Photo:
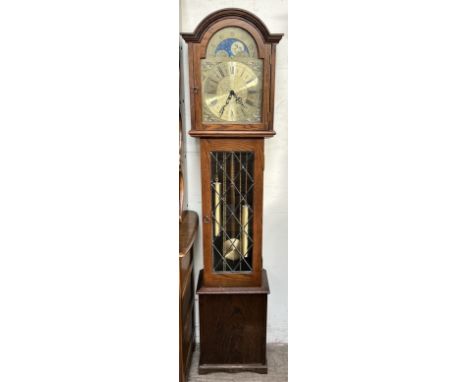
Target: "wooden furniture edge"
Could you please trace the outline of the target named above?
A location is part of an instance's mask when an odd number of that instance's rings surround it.
[[[185,295],[185,293],[190,282],[191,282],[190,278],[186,278],[182,286],[181,293],[183,295]],[[191,274],[193,271],[193,260],[191,264],[187,271],[187,274]]]
[[[222,130],[199,130],[193,129],[189,131],[189,135],[193,137],[204,138],[223,138],[221,137],[230,138],[269,138],[275,136],[276,134],[275,130],[269,131],[262,131],[258,130],[246,131]]]
[[[199,364],[198,370],[199,374],[206,374],[216,372],[225,372],[229,373],[248,372],[253,372],[263,374],[267,374],[268,370],[267,363],[263,364]]]
[[[197,294],[205,295],[226,294],[269,294],[270,291],[267,272],[264,268],[262,271],[262,282],[261,286],[252,286],[230,287],[210,287],[203,285],[203,268],[199,273],[198,281],[197,286]]]
[[[221,19],[234,18],[245,20],[256,27],[261,33],[263,38],[266,43],[275,44],[279,43],[283,36],[283,33],[270,33],[263,21],[254,14],[243,9],[237,8],[225,8],[212,12],[202,20],[200,22],[193,33],[181,33],[182,38],[188,43],[196,43],[200,42],[205,31],[213,24]]]
[[[198,216],[196,212],[187,210],[189,211],[184,211],[182,216],[182,220],[179,224],[179,257],[183,257],[188,254],[194,243],[198,226]]]

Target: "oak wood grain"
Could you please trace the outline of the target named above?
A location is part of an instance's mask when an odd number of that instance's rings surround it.
[[[203,271],[201,271],[197,292],[199,296],[200,331],[200,357],[199,372],[207,372],[219,370],[235,372],[251,370],[263,373],[267,371],[266,346],[267,298],[269,289],[267,280],[262,282],[262,286],[255,288],[207,288],[203,283],[204,278]],[[266,270],[262,274],[263,278],[267,279]]]

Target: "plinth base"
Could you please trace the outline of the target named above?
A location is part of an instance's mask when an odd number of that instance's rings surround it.
[[[207,287],[203,285],[203,269],[199,276],[197,291],[199,298],[200,330],[200,354],[199,373],[204,374],[215,372],[254,372],[267,374],[266,345],[267,297],[269,290],[267,275],[263,269],[261,286],[255,287]]]
[[[268,370],[267,365],[259,365],[255,364],[247,365],[249,364],[241,365],[226,364],[222,365],[201,365],[200,363],[198,370],[199,374],[206,374],[216,372],[226,372],[230,373],[245,372],[253,372],[261,374],[267,374]]]

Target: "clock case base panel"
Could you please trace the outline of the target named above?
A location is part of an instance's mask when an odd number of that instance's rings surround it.
[[[203,279],[204,270],[200,270],[197,291],[199,299],[200,331],[200,353],[199,374],[205,374],[213,372],[228,372],[232,373],[248,371],[267,374],[266,343],[267,305],[267,297],[270,292],[266,270],[262,271],[262,285],[255,287],[210,287],[205,285]]]

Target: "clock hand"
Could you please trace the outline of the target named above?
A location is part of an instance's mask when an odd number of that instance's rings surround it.
[[[236,102],[240,104],[241,106],[245,108],[245,106],[241,97],[237,97],[236,100]]]
[[[237,95],[234,91],[233,94],[236,100],[236,103],[240,104],[241,106],[245,108],[245,106],[241,97],[239,96],[237,96]]]
[[[229,96],[225,104],[225,106],[224,104],[220,110],[220,116],[221,118],[224,112],[225,107],[229,104],[231,96]]]
[[[227,99],[225,105],[223,105],[220,111],[220,118],[223,115],[225,107],[228,105],[233,95],[235,95],[234,91],[232,90],[231,90]]]

